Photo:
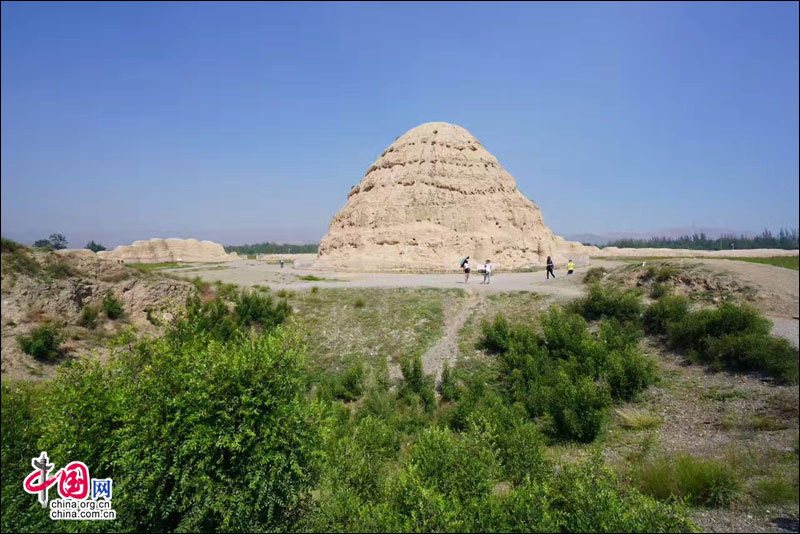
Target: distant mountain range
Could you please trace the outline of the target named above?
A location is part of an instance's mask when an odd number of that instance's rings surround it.
[[[690,236],[703,233],[710,238],[714,239],[724,235],[729,235],[753,237],[757,233],[722,228],[687,226],[682,227],[658,230],[649,232],[614,232],[569,234],[563,236],[566,240],[602,246],[614,241],[622,239],[648,239],[656,237],[678,238],[684,236]]]

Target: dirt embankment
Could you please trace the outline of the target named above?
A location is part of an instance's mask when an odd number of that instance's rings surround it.
[[[4,250],[2,254],[2,293],[0,300],[2,307],[2,374],[3,378],[44,379],[54,376],[57,365],[69,358],[77,358],[97,351],[101,358],[109,355],[108,342],[131,326],[139,333],[155,333],[160,330],[159,323],[165,319],[164,310],[171,304],[183,304],[194,289],[190,282],[152,275],[125,266],[115,261],[106,260],[79,251],[64,253],[43,252],[24,248]],[[21,350],[17,339],[45,323],[59,327],[64,339],[59,358],[54,362],[39,361]],[[111,294],[122,304],[123,316],[116,319],[109,318],[102,307],[107,294]],[[97,309],[96,326],[87,326],[81,319],[85,307]]]

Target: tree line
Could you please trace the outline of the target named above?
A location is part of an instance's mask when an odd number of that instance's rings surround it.
[[[235,252],[241,255],[262,254],[308,253],[316,253],[318,248],[318,244],[281,244],[268,242],[262,243],[227,246],[223,246],[227,253]]]
[[[717,238],[712,238],[703,233],[696,233],[690,236],[686,235],[677,238],[661,237],[655,237],[647,239],[621,239],[610,242],[600,248],[610,247],[629,248],[667,248],[701,250],[750,249],[757,249],[766,248],[792,250],[799,248],[798,239],[798,229],[789,229],[781,228],[776,236],[769,229],[765,229],[761,234],[756,236],[734,235],[723,235]]]

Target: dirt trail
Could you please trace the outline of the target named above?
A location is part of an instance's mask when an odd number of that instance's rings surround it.
[[[435,375],[437,385],[441,377],[443,363],[457,357],[459,353],[458,344],[458,334],[474,310],[485,297],[475,291],[468,291],[468,299],[456,313],[445,316],[444,334],[423,354],[421,358],[425,374]]]

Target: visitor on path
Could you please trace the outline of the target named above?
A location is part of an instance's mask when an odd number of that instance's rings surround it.
[[[492,265],[491,260],[487,259],[484,266],[483,271],[484,269],[484,278],[481,284],[486,283],[484,284],[489,284],[492,273]]]
[[[547,279],[549,280],[551,274],[553,278],[555,278],[554,269],[554,264],[552,259],[549,255],[547,258],[546,265],[546,269]]]
[[[469,283],[468,282],[469,277],[471,269],[470,270],[469,257],[468,255],[463,261],[462,259],[462,264],[461,264],[465,274],[465,284]]]
[[[284,259],[282,258],[280,258],[280,268],[283,269],[284,267]]]
[[[567,274],[569,275],[573,275],[574,273],[575,266],[574,262],[570,259],[568,262],[567,267],[568,271]]]

